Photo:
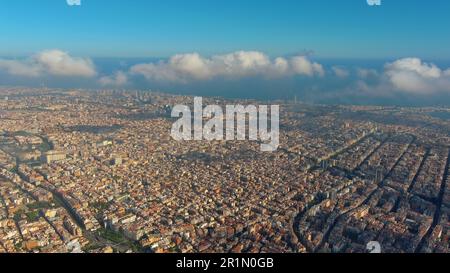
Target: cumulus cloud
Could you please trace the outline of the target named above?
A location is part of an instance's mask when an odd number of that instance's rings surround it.
[[[26,60],[10,60],[0,59],[0,69],[11,75],[29,77],[36,77],[45,75],[62,76],[91,77],[95,76],[97,74],[93,62],[87,58],[79,58],[70,56],[68,53],[58,50],[47,50],[39,53]]]
[[[425,63],[420,58],[404,58],[391,63],[386,64],[384,73],[390,83],[396,89],[400,91],[422,94],[426,94],[445,91],[450,91],[450,75],[449,70],[444,71],[442,70],[434,64]]]
[[[325,73],[322,65],[321,65],[317,63],[310,62],[305,56],[296,56],[291,59],[291,65],[294,73],[297,74],[301,75],[314,76],[314,74],[319,74],[317,75],[323,76]]]
[[[122,71],[119,71],[114,74],[115,75],[109,76],[105,76],[100,78],[99,81],[101,85],[106,86],[122,86],[128,83],[128,78],[127,74]]]
[[[44,67],[44,68],[49,74],[63,76],[72,76],[91,77],[96,75],[96,72],[93,63],[90,59],[87,59],[71,57],[68,53],[58,50],[51,50],[49,51],[45,51],[38,54],[35,57],[36,62]]]
[[[332,69],[334,73],[337,77],[344,78],[348,77],[350,75],[349,71],[344,68],[337,66],[333,66]]]
[[[358,78],[356,83],[351,87],[366,95],[382,97],[391,97],[400,94],[416,96],[441,95],[445,93],[450,94],[450,69],[445,70],[432,63],[423,62],[420,58],[402,58],[385,64],[383,70],[379,72],[373,69],[358,68],[357,71]]]
[[[208,80],[216,77],[239,78],[259,75],[267,77],[277,77],[297,75],[311,76],[323,76],[325,73],[321,64],[312,62],[305,56],[298,56],[288,59],[280,57],[271,60],[268,56],[263,53],[255,51],[239,51],[228,54],[222,55],[217,55],[210,57],[204,57],[196,53],[174,55],[167,61],[162,61],[155,63],[138,64],[130,68],[130,73],[141,75],[150,80],[162,81],[185,82],[196,80]]]

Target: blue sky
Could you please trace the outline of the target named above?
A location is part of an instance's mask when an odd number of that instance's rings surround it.
[[[95,57],[166,57],[176,53],[195,52],[206,55],[218,54],[240,50],[259,50],[271,56],[293,55],[302,52],[314,52],[314,56],[329,58],[398,58],[410,56],[436,60],[450,60],[450,0],[383,0],[381,7],[369,7],[365,0],[316,0],[312,1],[292,0],[146,0],[82,0],[81,7],[69,7],[64,0],[4,0],[0,9],[0,56],[25,56],[47,49],[60,49],[76,55]]]

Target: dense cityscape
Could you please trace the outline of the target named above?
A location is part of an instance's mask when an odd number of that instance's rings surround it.
[[[365,253],[367,242],[378,241],[385,253],[448,253],[450,229],[450,107],[410,108],[404,107],[305,104],[297,100],[269,101],[280,106],[280,148],[275,152],[262,152],[257,141],[174,141],[170,135],[172,123],[171,110],[172,105],[192,103],[194,97],[171,95],[148,91],[92,90],[71,90],[40,88],[0,88],[0,253],[34,252],[111,253],[115,252],[178,253],[201,252],[230,253]],[[204,104],[269,104],[265,101],[204,97]]]

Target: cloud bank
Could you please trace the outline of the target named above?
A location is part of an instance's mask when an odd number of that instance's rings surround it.
[[[403,92],[422,94],[427,94],[439,92],[450,92],[450,68],[444,71],[434,64],[425,63],[420,58],[405,58],[385,65],[385,76],[394,89]]]
[[[0,82],[6,85],[22,84],[29,85],[39,85],[43,83],[56,86],[92,88],[147,88],[178,91],[187,93],[200,92],[204,95],[209,95],[261,98],[286,98],[296,95],[311,102],[332,101],[342,101],[351,103],[362,98],[370,102],[379,98],[389,100],[410,98],[420,102],[424,99],[432,98],[436,101],[446,100],[450,102],[450,68],[443,68],[414,57],[395,60],[391,62],[366,63],[372,67],[357,66],[344,60],[341,64],[330,63],[326,66],[311,60],[306,56],[280,57],[272,58],[260,51],[240,51],[206,57],[197,53],[177,54],[163,60],[150,62],[142,61],[129,66],[121,64],[116,67],[99,62],[99,72],[91,59],[72,56],[62,50],[45,50],[24,59],[0,59]]]
[[[97,75],[93,62],[89,59],[85,58],[78,58],[70,56],[68,53],[58,50],[46,50],[48,51],[43,51],[25,60],[12,60],[0,59],[0,69],[11,75],[16,76],[28,77],[53,76],[82,77],[93,77]]]
[[[161,61],[157,63],[138,64],[130,68],[132,74],[144,76],[146,79],[154,81],[166,81],[187,83],[191,81],[208,80],[220,77],[234,79],[252,76],[263,76],[268,78],[300,75],[312,77],[315,76],[324,76],[325,71],[322,65],[315,62],[311,62],[306,56],[298,56],[288,59],[281,57],[276,58],[273,60],[263,53],[255,51],[239,51],[228,54],[203,57],[197,53],[179,54],[170,57],[168,61]]]

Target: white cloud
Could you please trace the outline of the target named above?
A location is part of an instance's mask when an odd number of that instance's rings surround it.
[[[345,78],[349,76],[350,75],[349,71],[344,68],[337,66],[333,66],[332,69],[336,76],[341,78]]]
[[[128,77],[125,72],[119,71],[114,74],[115,75],[109,76],[105,76],[100,78],[99,81],[101,85],[106,86],[122,86],[128,83]]]
[[[284,58],[279,57],[275,59],[274,64],[275,71],[276,71],[280,74],[284,74],[288,72],[289,70],[289,62]]]
[[[51,50],[49,51],[44,51],[36,55],[35,58],[36,62],[44,66],[44,67],[49,74],[63,76],[70,76],[91,77],[96,75],[96,72],[93,63],[90,59],[87,59],[71,57],[68,53],[58,50]]]
[[[450,75],[447,70],[443,71],[435,65],[422,62],[422,60],[418,58],[405,58],[385,65],[385,71],[384,73],[391,85],[396,89],[400,91],[421,94],[426,94],[445,91],[450,91]]]
[[[192,54],[179,54],[172,57],[169,64],[170,68],[174,69],[174,72],[186,75],[192,77],[196,79],[204,79],[209,77],[211,72],[208,67],[211,60],[203,59],[197,52]]]
[[[422,60],[418,58],[403,58],[405,59],[400,59],[392,63],[389,63],[385,66],[388,71],[393,71],[398,70],[396,71],[414,72],[423,77],[432,78],[440,78],[442,70],[435,65],[422,62]]]
[[[276,58],[272,61],[268,56],[263,53],[255,51],[239,51],[228,54],[222,55],[216,55],[208,58],[200,56],[198,53],[182,54],[173,55],[168,61],[163,61],[156,63],[138,64],[130,68],[131,73],[141,75],[150,80],[163,81],[186,82],[193,80],[208,80],[216,77],[239,78],[259,75],[267,77],[276,77],[298,75],[310,76],[311,77],[316,75],[323,76],[325,73],[323,67],[319,63],[311,62],[304,56],[297,56],[290,59],[286,59],[281,57]]]
[[[427,63],[418,58],[403,58],[384,65],[384,71],[378,72],[372,69],[357,68],[357,74],[359,78],[357,83],[354,88],[366,94],[388,97],[399,93],[415,95],[433,95],[445,93],[450,93],[450,69],[444,70],[440,68],[436,65],[431,63]]]
[[[26,60],[8,60],[0,59],[0,70],[5,70],[8,74],[16,76],[35,77],[46,75],[61,76],[92,77],[97,74],[93,63],[90,59],[84,58],[78,58],[70,56],[68,53],[58,50],[47,50],[39,53]]]
[[[296,56],[291,59],[291,65],[294,72],[295,73],[301,75],[314,76],[312,75],[317,74],[322,77],[325,73],[322,65],[315,63],[310,62],[305,56]]]

